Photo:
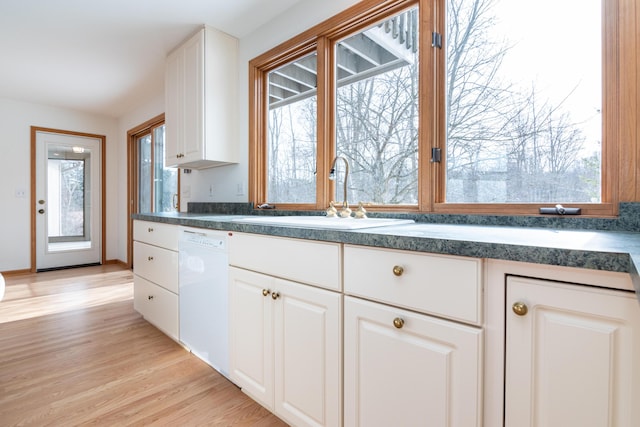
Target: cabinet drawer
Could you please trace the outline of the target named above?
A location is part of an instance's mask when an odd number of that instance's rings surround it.
[[[134,244],[134,270],[135,274],[159,285],[174,293],[178,294],[178,253],[158,247],[136,241]]]
[[[340,244],[332,243],[239,233],[234,233],[229,240],[229,260],[231,265],[271,275],[337,291],[341,291],[341,263]]]
[[[134,223],[133,236],[134,240],[176,251],[178,250],[179,227],[175,225],[136,220]]]
[[[177,341],[179,339],[178,332],[178,296],[175,294],[137,275],[134,275],[134,308],[148,321],[153,324],[172,338]]]
[[[344,283],[345,293],[399,306],[427,313],[475,324],[481,324],[482,264],[480,259],[417,253],[413,252],[344,245]]]

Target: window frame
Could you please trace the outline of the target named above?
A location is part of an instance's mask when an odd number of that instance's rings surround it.
[[[316,202],[308,204],[278,203],[278,209],[293,210],[325,210],[335,194],[335,182],[328,179],[330,163],[335,155],[335,84],[333,51],[336,42],[406,9],[418,6],[420,26],[419,77],[419,121],[421,129],[418,140],[419,166],[418,205],[384,205],[366,206],[369,211],[422,213],[539,215],[539,208],[550,203],[449,203],[445,201],[446,166],[444,98],[446,49],[433,48],[431,44],[432,30],[443,35],[443,46],[446,42],[445,19],[446,0],[362,0],[361,2],[255,58],[249,62],[249,201],[256,205],[267,202],[267,178],[268,72],[315,50],[318,58],[317,151]],[[602,65],[603,85],[601,203],[566,203],[573,207],[581,207],[583,216],[610,217],[618,214],[618,197],[619,109],[620,75],[619,64],[619,0],[603,0],[603,42]],[[430,148],[441,148],[442,160],[439,164],[430,162]]]

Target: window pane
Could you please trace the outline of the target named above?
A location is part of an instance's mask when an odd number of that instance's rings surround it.
[[[315,203],[316,195],[315,173],[316,169],[317,125],[317,55],[313,53],[276,69],[268,74],[269,93],[268,108],[267,165],[268,174],[267,197],[269,202],[296,203]]]
[[[349,198],[354,202],[381,204],[418,204],[418,9],[414,8],[339,42],[335,49],[337,86],[336,107],[336,154],[347,158],[350,164]],[[342,200],[341,183],[335,187],[339,194],[335,196],[338,202]]]
[[[171,212],[176,210],[174,206],[174,196],[177,195],[177,168],[165,168],[164,163],[164,157],[165,126],[163,125],[153,130],[155,148],[154,149],[155,164],[154,171],[154,196],[155,208],[154,212]]]
[[[78,237],[83,238],[85,234],[85,160],[48,159],[48,191],[49,206],[48,223],[48,237]]]
[[[534,2],[520,2],[509,0],[447,0],[447,26],[445,35],[447,59],[446,86],[447,162],[446,201],[471,203],[518,202],[601,202],[601,148],[602,130],[601,103],[602,83],[601,67],[602,33],[600,0],[542,0]]]
[[[151,140],[151,134],[148,134],[138,138],[138,212],[143,213],[147,213],[152,212],[151,199],[152,201],[150,184],[152,175]]]

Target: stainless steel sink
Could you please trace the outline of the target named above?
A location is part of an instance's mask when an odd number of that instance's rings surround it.
[[[292,227],[305,228],[316,228],[331,229],[350,230],[415,223],[409,219],[379,218],[343,218],[320,216],[250,216],[248,217],[234,218],[232,221],[240,223],[263,225],[271,225]]]

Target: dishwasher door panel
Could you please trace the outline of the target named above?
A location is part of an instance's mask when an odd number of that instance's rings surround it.
[[[228,258],[226,250],[226,236],[203,234],[196,238],[183,232],[179,249],[179,272],[180,340],[194,354],[223,374],[228,377],[229,362],[228,331]],[[220,246],[221,238],[225,238]]]

